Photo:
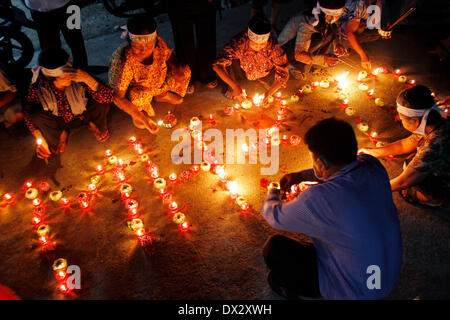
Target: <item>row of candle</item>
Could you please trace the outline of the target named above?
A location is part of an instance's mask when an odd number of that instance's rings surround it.
[[[151,161],[149,156],[145,157],[141,156],[141,161],[143,161],[148,173],[149,173],[154,185],[155,189],[157,189],[162,200],[164,205],[168,205],[168,209],[169,213],[173,216],[173,221],[178,225],[181,232],[185,232],[188,231],[190,226],[186,218],[185,214],[179,211],[179,207],[177,203],[173,199],[172,194],[168,192],[166,187],[167,185],[166,180],[162,177],[160,177],[159,170],[158,166]],[[175,173],[171,173],[168,178],[169,182],[172,184],[176,184],[179,180],[184,181],[188,181],[192,173],[188,171],[183,171],[179,178]],[[135,137],[131,137],[129,140],[131,146],[135,146],[134,147],[136,151],[136,147],[137,141]],[[199,170],[198,167],[191,171],[195,174],[198,174]]]

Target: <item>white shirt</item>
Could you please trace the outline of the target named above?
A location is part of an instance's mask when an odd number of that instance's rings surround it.
[[[64,6],[70,2],[70,0],[25,0],[25,3],[27,7],[33,10],[41,12],[47,12],[60,8]]]

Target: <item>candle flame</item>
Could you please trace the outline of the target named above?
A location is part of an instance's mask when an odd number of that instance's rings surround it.
[[[39,138],[36,140],[37,145],[40,146],[43,142],[43,140]]]
[[[259,94],[255,94],[254,98],[253,99],[254,104],[257,105],[261,104],[261,102],[262,102],[264,98],[264,94],[260,95]]]

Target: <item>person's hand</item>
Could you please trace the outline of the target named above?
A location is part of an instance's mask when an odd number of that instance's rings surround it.
[[[63,67],[64,77],[67,79],[69,79],[75,82],[82,82],[86,83],[90,81],[92,78],[88,73],[80,69],[76,69],[68,66]]]
[[[349,55],[348,51],[341,45],[336,45],[335,49],[334,51],[335,55],[340,56],[345,56]]]
[[[140,113],[136,115],[132,118],[135,126],[140,129],[145,129],[149,131],[150,133],[155,134],[159,131],[159,126],[150,118],[146,116],[141,112]]]
[[[288,173],[290,174],[286,174],[281,178],[280,183],[280,185],[281,191],[285,192],[290,191],[291,186],[297,183],[298,182],[295,173]]]
[[[361,64],[362,68],[366,69],[367,70],[371,70],[371,61],[368,59],[364,60],[361,60]]]
[[[332,67],[338,63],[338,61],[339,61],[337,56],[330,54],[326,54],[328,55],[324,55],[324,60],[326,64],[330,67]]]
[[[376,148],[362,148],[358,150],[358,155],[362,154],[366,154],[371,155],[375,157],[376,157]]]
[[[51,153],[50,149],[45,139],[43,138],[39,138],[39,143],[36,148],[36,154],[38,158],[43,159],[47,159],[50,157]]]
[[[244,93],[242,88],[239,84],[235,84],[232,88],[232,93],[233,99],[243,100],[245,97],[244,98]]]

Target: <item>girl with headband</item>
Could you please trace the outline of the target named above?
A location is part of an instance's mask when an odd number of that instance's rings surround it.
[[[131,18],[124,28],[125,32],[121,35],[128,40],[114,52],[110,62],[109,82],[119,96],[126,98],[141,111],[145,111],[150,117],[156,115],[151,104],[153,99],[158,102],[166,102],[172,104],[178,104],[182,103],[190,81],[191,72],[189,67],[180,65],[176,60],[173,51],[157,33],[156,28],[156,23],[153,18],[144,15]],[[135,123],[139,128],[139,123]]]
[[[391,180],[392,191],[400,191],[402,196],[409,202],[433,206],[448,206],[450,190],[450,125],[445,113],[437,107],[431,91],[423,85],[418,85],[411,88],[403,90],[397,98],[397,109],[404,128],[414,134],[406,138],[380,148],[363,148],[358,152],[369,154],[376,157],[384,157],[390,155],[400,155],[415,152],[409,163],[405,163],[403,172],[397,177]]]
[[[279,88],[284,87],[289,77],[286,54],[277,42],[275,38],[270,35],[271,25],[267,18],[261,15],[256,15],[250,20],[247,30],[234,37],[222,50],[220,56],[213,65],[213,69],[218,75],[229,87],[225,95],[231,99],[241,100],[245,98],[245,94],[238,80],[237,74],[244,73],[247,80],[257,80],[264,86],[267,91],[264,97],[263,106],[267,104],[268,97],[273,95]],[[274,80],[270,86],[267,82],[267,78],[272,77],[271,72],[274,71]]]

